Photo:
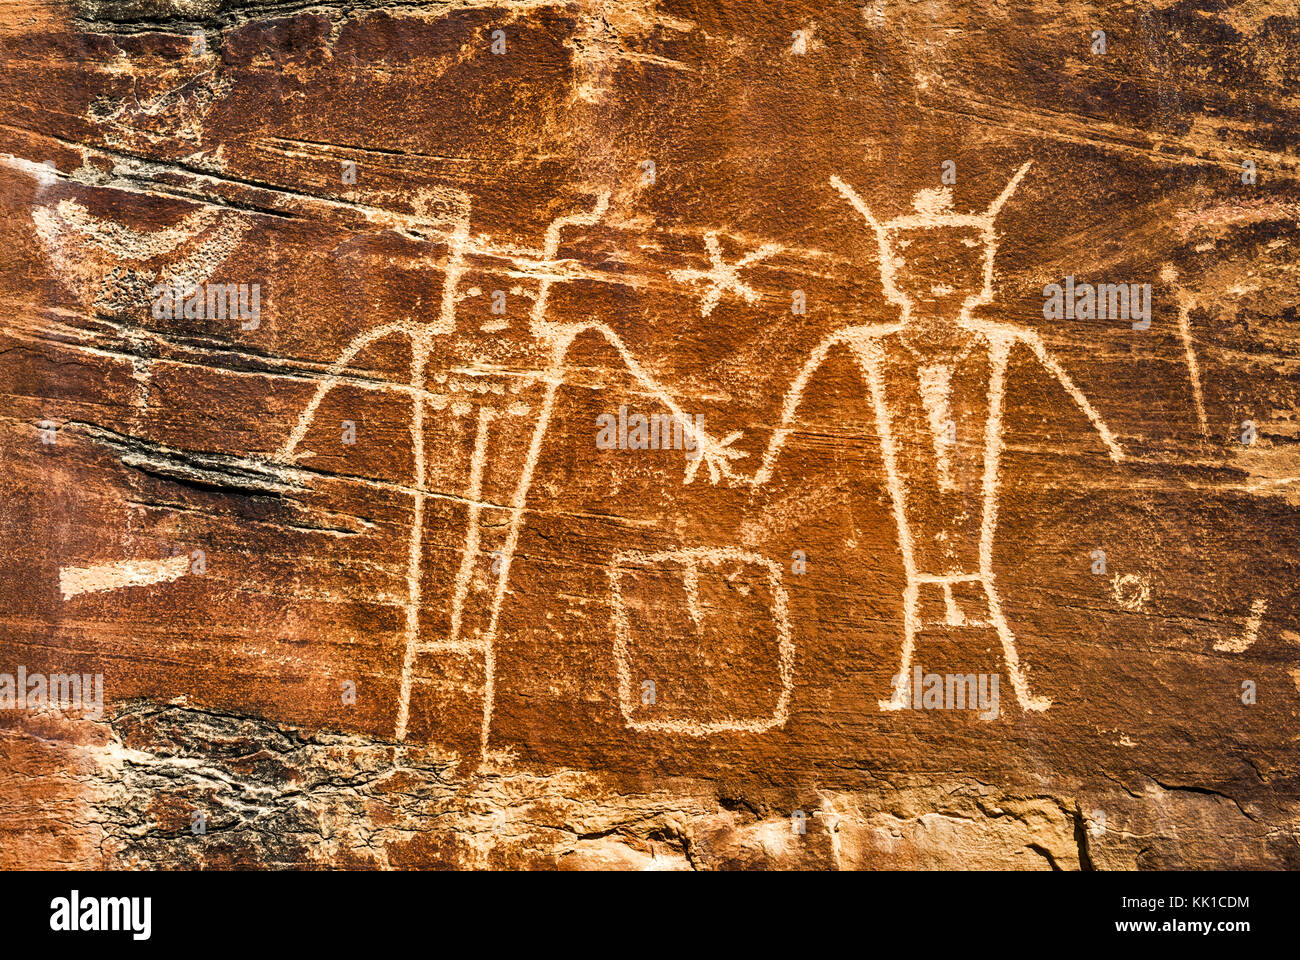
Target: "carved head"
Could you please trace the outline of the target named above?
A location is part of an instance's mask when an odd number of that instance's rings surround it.
[[[881,278],[886,299],[902,308],[905,321],[912,313],[947,314],[954,320],[967,317],[974,308],[992,299],[996,242],[995,220],[1001,208],[1018,186],[1031,162],[1024,163],[991,206],[981,213],[955,213],[952,192],[948,187],[922,190],[915,195],[913,212],[883,223],[876,220],[859,196],[835,177],[831,180],[875,230],[879,245]]]

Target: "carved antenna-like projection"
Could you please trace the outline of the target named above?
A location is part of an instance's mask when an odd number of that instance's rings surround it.
[[[986,216],[991,221],[995,220],[1001,209],[1017,189],[1017,188],[1034,161],[1030,160],[1025,162],[1019,169],[998,197],[990,204]]]
[[[850,186],[837,176],[831,176],[830,183],[864,218],[876,233],[879,240],[884,243],[887,231],[897,228],[918,227],[931,227],[945,225],[973,226],[991,230],[994,222],[1002,208],[1014,193],[1032,165],[1031,160],[1025,162],[1017,171],[996,199],[995,198],[984,213],[968,214],[925,212],[923,217],[907,215],[882,223],[875,217],[859,194]],[[924,212],[918,195],[918,214]]]
[[[877,234],[883,239],[884,230],[880,222],[876,220],[864,201],[855,190],[836,175],[831,175],[830,184],[837,189],[841,194],[866,220]]]

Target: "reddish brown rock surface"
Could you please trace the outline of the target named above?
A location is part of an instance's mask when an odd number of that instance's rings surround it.
[[[222,0],[9,3],[0,22],[0,236],[2,240],[0,674],[102,676],[102,709],[0,709],[0,866],[1280,868],[1300,864],[1300,625],[1296,624],[1300,440],[1297,103],[1300,19],[1284,2],[703,4],[684,2],[233,3]],[[997,684],[997,704],[886,710],[902,663]],[[1130,310],[1046,310],[1050,286],[1136,284]],[[636,415],[678,418],[661,449],[636,449]],[[182,288],[179,309],[162,309],[160,287]]]

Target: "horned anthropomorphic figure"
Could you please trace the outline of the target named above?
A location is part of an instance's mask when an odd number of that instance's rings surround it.
[[[470,201],[463,195],[442,220],[415,223],[422,232],[446,239],[441,305],[437,316],[381,321],[357,336],[330,366],[275,459],[289,464],[312,454],[301,446],[327,395],[340,382],[363,349],[387,337],[407,338],[411,349],[408,381],[388,388],[409,397],[414,506],[408,540],[406,620],[395,730],[398,742],[407,739],[423,661],[451,678],[444,687],[476,690],[482,706],[477,745],[481,759],[488,755],[495,694],[497,642],[513,564],[530,503],[533,480],[575,339],[587,332],[604,339],[618,354],[636,385],[664,408],[688,435],[685,478],[690,481],[703,463],[715,484],[723,475],[728,460],[739,455],[705,434],[609,325],[595,320],[558,321],[546,315],[552,285],[584,276],[581,266],[558,255],[564,230],[598,224],[606,214],[610,195],[602,192],[591,209],[558,217],[547,226],[540,251],[498,247],[469,232]],[[517,283],[511,294],[532,300],[526,324],[499,319],[482,325],[458,312],[460,301],[483,294],[477,287],[461,288],[474,260],[508,261],[504,272]],[[429,563],[430,550],[446,551],[446,544],[429,544],[429,529],[452,530],[454,562]]]
[[[983,213],[954,213],[950,188],[921,190],[914,199],[914,212],[882,223],[853,189],[835,176],[831,183],[866,220],[877,240],[884,296],[901,311],[893,323],[846,326],[826,337],[811,353],[785,396],[781,420],[750,483],[756,487],[768,481],[810,380],[837,346],[847,349],[862,372],[873,411],[906,581],[903,598],[904,631],[900,669],[891,698],[879,701],[883,710],[906,708],[916,636],[925,626],[980,627],[995,629],[1018,702],[1024,710],[1045,710],[1051,701],[1032,694],[998,595],[993,564],[993,545],[998,516],[1004,401],[1009,362],[1016,347],[1023,347],[1054,376],[1097,431],[1111,458],[1118,462],[1125,454],[1103,421],[1033,330],[975,317],[975,309],[992,301],[997,238],[995,220],[1030,168],[1027,161]]]

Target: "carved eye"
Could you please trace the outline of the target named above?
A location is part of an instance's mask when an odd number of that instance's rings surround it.
[[[975,247],[979,245],[979,243],[977,240],[970,238],[963,238],[962,243],[967,247]]]
[[[911,240],[904,239],[897,241],[897,245],[901,248],[906,248],[913,244]]]

